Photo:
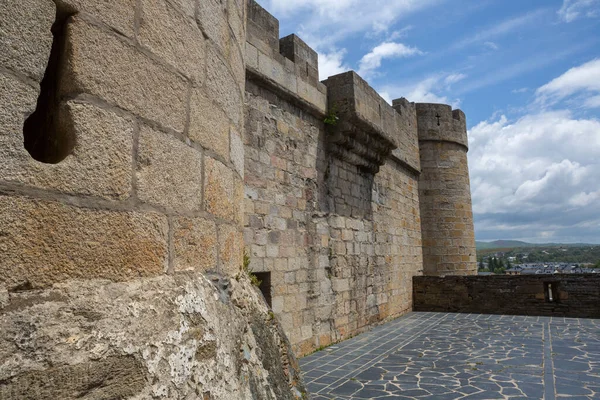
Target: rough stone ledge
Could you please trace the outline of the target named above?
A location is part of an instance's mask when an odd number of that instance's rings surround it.
[[[102,280],[73,281],[57,284],[46,290],[10,292],[0,288],[0,398],[66,399],[71,398],[100,399],[187,399],[191,398],[218,399],[292,399],[307,398],[297,364],[282,328],[267,307],[261,295],[244,274],[232,279],[216,275],[208,277],[200,274],[183,273],[175,275],[118,283]]]
[[[337,118],[337,122],[330,124],[328,139],[332,153],[341,158],[373,173],[378,172],[380,166],[384,164],[386,160],[394,149],[398,148],[398,142],[396,129],[399,116],[389,104],[354,71],[350,71],[329,78],[324,82],[328,90],[328,108],[331,116]]]
[[[274,92],[276,94],[285,100],[302,109],[318,119],[322,120],[326,115],[326,110],[322,106],[304,99],[297,94],[285,88],[258,71],[248,66],[247,65],[246,74],[247,80],[252,82],[259,86]]]

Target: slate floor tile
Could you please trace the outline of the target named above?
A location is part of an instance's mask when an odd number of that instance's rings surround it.
[[[301,365],[308,367],[306,375],[309,390],[319,394],[312,397],[316,400],[330,399],[345,400],[368,399],[514,399],[527,398],[552,400],[556,398],[575,399],[600,399],[600,320],[469,314],[423,313],[411,313],[374,330],[300,360]]]

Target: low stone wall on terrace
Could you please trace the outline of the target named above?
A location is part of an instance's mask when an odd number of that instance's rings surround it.
[[[444,277],[418,276],[413,278],[414,311],[496,314],[591,318],[600,318],[600,276],[587,274],[574,274],[572,275],[532,275],[510,276],[448,276]]]

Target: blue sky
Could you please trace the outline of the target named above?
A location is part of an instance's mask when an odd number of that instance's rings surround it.
[[[600,0],[262,0],[258,2],[280,20],[281,37],[294,32],[319,52],[321,79],[351,69],[358,71],[387,100],[403,97],[416,102],[443,102],[462,109],[467,114],[470,140],[469,160],[477,240],[518,239],[534,242],[577,242],[600,243]]]

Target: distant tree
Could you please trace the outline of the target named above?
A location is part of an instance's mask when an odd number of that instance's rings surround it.
[[[496,257],[492,257],[490,261],[489,270],[494,273],[495,273],[498,268],[500,268],[500,265],[498,260]]]
[[[512,264],[511,264],[510,260],[507,260],[506,268],[507,270],[512,268]]]
[[[479,262],[479,270],[481,270],[485,269],[485,266],[482,259]]]

